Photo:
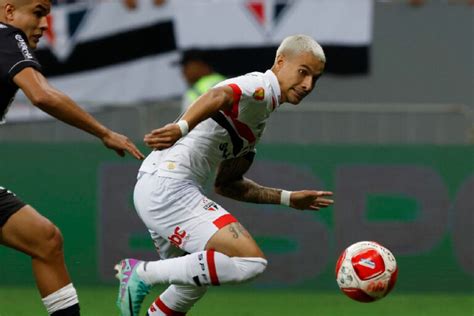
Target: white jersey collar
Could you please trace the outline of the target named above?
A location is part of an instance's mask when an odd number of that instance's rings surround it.
[[[281,92],[280,86],[278,82],[278,80],[276,76],[272,71],[273,70],[268,70],[264,73],[265,79],[266,77],[269,81],[271,85],[273,91],[275,96],[277,96],[276,105],[275,107],[279,107],[280,106]]]

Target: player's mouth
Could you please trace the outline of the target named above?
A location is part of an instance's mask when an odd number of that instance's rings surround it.
[[[40,42],[39,41],[42,36],[42,34],[36,34],[38,35],[33,35],[32,37],[34,42],[36,43]]]
[[[294,89],[295,90],[293,90],[298,99],[301,100],[308,94],[306,93],[305,92]]]

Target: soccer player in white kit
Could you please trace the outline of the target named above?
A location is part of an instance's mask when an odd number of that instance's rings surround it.
[[[203,186],[211,175],[217,170],[214,186],[217,193],[236,200],[256,203],[281,204],[302,210],[318,210],[333,203],[332,192],[308,190],[290,192],[285,190],[261,186],[243,176],[251,166],[255,153],[255,146],[263,133],[267,119],[273,111],[285,102],[297,104],[311,92],[324,69],[325,55],[320,45],[307,35],[294,35],[284,39],[277,51],[273,67],[264,73],[256,72],[223,81],[193,103],[178,122],[169,124],[146,135],[144,141],[150,147],[156,149],[148,156],[140,167],[134,193],[134,202],[138,214],[149,230],[162,260],[146,262],[135,259],[123,259],[116,267],[120,285],[117,303],[122,315],[137,316],[144,298],[154,284],[171,284],[148,309],[147,315],[184,315],[205,293],[208,286],[244,282],[255,278],[265,270],[267,261],[253,238],[235,218],[221,206],[207,198],[203,192]]]

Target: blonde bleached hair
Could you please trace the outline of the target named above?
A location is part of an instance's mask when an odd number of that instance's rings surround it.
[[[277,50],[276,54],[276,58],[281,55],[293,56],[292,55],[308,52],[312,54],[319,59],[324,63],[326,62],[326,58],[323,50],[319,43],[318,43],[311,37],[306,35],[300,34],[289,36],[283,40]]]

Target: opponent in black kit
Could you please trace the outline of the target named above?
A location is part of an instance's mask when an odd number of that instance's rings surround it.
[[[128,138],[108,129],[83,110],[70,98],[50,85],[41,72],[41,67],[31,50],[36,48],[39,40],[48,27],[46,18],[51,8],[51,0],[0,0],[0,120],[4,122],[4,117],[17,91],[21,89],[33,105],[62,121],[85,131],[101,139],[105,146],[116,151],[122,157],[126,151],[138,159],[142,159],[143,155]],[[34,276],[45,307],[50,315],[80,315],[77,295],[68,274],[64,259],[62,237],[58,228],[29,205],[23,202],[7,189],[0,187],[0,243],[31,256]],[[0,315],[3,307],[0,306]]]

